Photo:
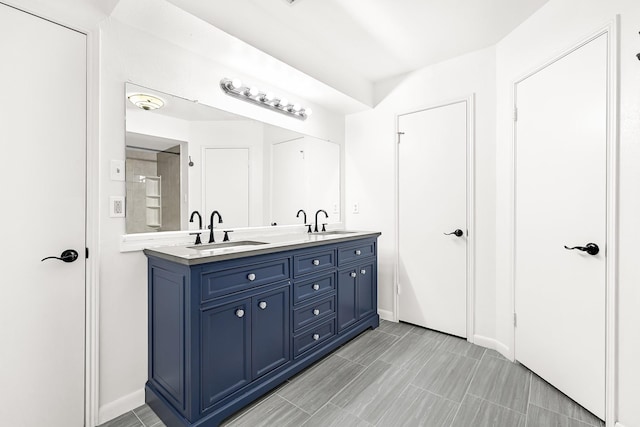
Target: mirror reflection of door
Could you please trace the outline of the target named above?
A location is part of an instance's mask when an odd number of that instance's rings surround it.
[[[216,209],[223,215],[223,224],[216,227],[224,229],[249,226],[249,211],[250,207],[249,196],[249,148],[217,148],[205,147],[203,151],[203,189],[204,211],[207,216]],[[209,224],[209,216],[204,221]]]
[[[329,216],[326,220],[322,217],[322,221],[329,224],[340,221],[340,145],[311,137],[305,136],[272,144],[271,192],[271,221],[280,224],[289,224],[302,223],[302,219],[295,216],[299,209],[304,209],[307,214],[307,223],[312,223],[314,213],[319,209],[325,210]]]

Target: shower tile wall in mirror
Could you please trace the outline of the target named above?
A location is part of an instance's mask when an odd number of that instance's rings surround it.
[[[299,209],[304,209],[308,215],[307,222],[312,222],[315,210],[324,209],[329,215],[327,223],[340,222],[340,145],[315,138],[230,113],[173,95],[131,84],[126,82],[126,234],[196,229],[198,223],[189,225],[189,214],[196,209],[203,215],[203,229],[209,222],[209,216],[213,210],[218,210],[222,216],[224,229],[260,226],[302,224],[302,216],[295,217]],[[137,107],[127,99],[132,94],[152,95],[165,102],[161,108],[149,110]]]

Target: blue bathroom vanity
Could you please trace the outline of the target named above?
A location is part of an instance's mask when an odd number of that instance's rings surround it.
[[[149,331],[148,381],[145,388],[146,401],[167,426],[213,426],[364,331],[379,326],[377,310],[377,238],[381,233],[357,232],[294,235],[234,246],[230,244],[206,247],[170,247],[144,250],[148,260],[148,309]]]

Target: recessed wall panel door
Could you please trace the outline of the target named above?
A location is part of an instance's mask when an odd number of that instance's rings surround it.
[[[402,132],[399,145],[399,287],[398,307],[400,320],[466,338],[467,252],[467,101],[454,103],[399,116],[398,129]]]
[[[205,147],[203,151],[203,204],[205,208],[203,222],[209,224],[211,213],[215,210],[219,211],[223,219],[223,224],[214,224],[217,229],[231,229],[237,227],[250,227],[249,220],[250,193],[249,182],[249,148],[221,148]]]
[[[515,308],[517,319],[515,349],[516,358],[550,383],[599,417],[604,418],[605,390],[605,312],[607,92],[608,41],[606,33],[587,43],[516,84],[517,115],[515,147],[516,151],[515,258]],[[588,243],[599,246],[599,253],[589,253]]]
[[[0,146],[2,162],[0,169],[1,226],[3,243],[0,247],[2,277],[0,284],[0,424],[8,426],[54,426],[79,427],[84,425],[85,317],[85,273],[86,99],[86,36],[54,23],[0,4]],[[40,260],[50,256],[60,257],[65,250],[75,251],[79,257],[72,263],[56,259]]]

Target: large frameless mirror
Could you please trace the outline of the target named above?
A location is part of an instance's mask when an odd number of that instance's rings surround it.
[[[319,209],[324,209],[329,215],[327,223],[341,222],[340,189],[340,145],[230,113],[170,94],[132,84],[126,82],[126,234],[187,230],[191,212],[198,210],[203,216],[203,229],[209,222],[209,216],[213,210],[220,211],[226,229],[261,226],[302,224],[302,215],[296,217],[298,210],[305,209],[310,223],[312,214]],[[129,98],[139,94],[143,95],[136,106]]]

